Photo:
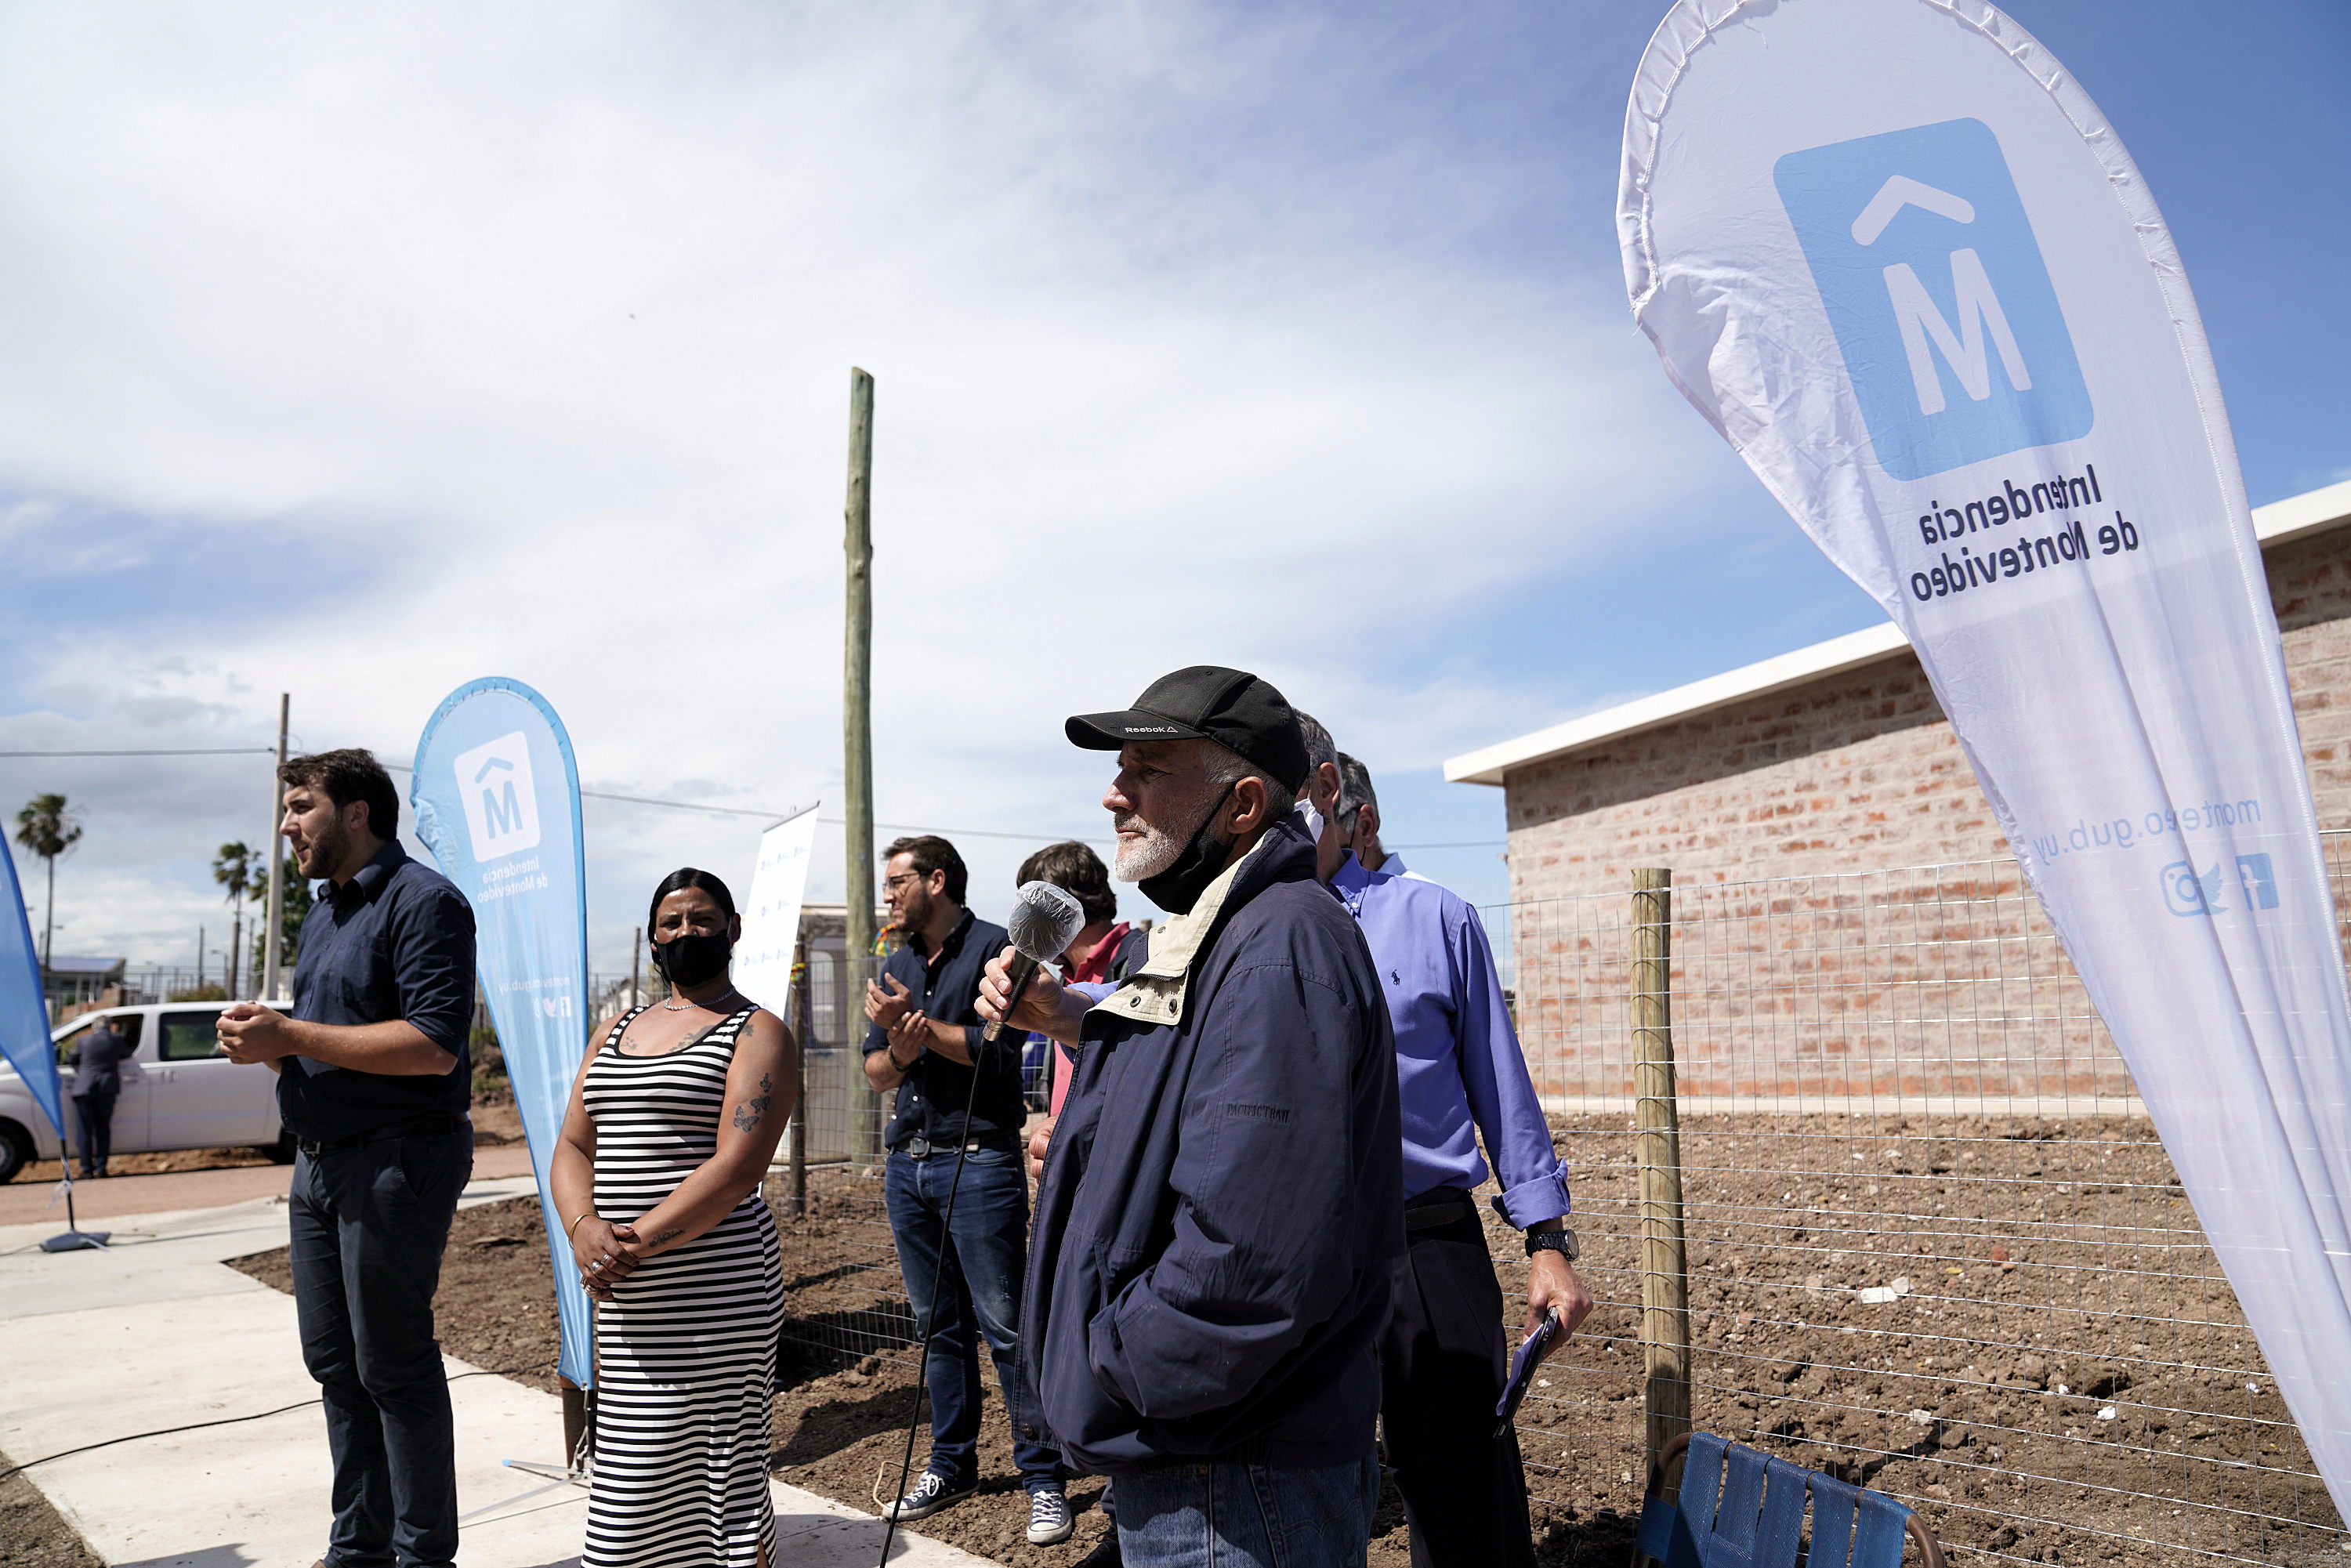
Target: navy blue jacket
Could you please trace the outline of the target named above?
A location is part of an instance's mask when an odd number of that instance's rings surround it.
[[[1313,876],[1313,850],[1299,817],[1286,812],[1239,871],[1189,965],[1177,1015],[1148,1022],[1100,1008],[1088,1014],[1074,1082],[1053,1137],[1038,1201],[1020,1334],[1021,1355],[1047,1434],[1079,1469],[1114,1476],[1185,1461],[1312,1468],[1357,1461],[1370,1451],[1380,1392],[1375,1342],[1389,1314],[1394,1262],[1403,1251],[1401,1149],[1393,1030],[1376,970],[1354,920]],[[1149,995],[1164,960],[1145,964],[1132,996]]]

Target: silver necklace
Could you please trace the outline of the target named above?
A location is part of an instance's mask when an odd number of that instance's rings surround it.
[[[690,1002],[684,1007],[674,1007],[666,999],[659,1004],[663,1010],[675,1012],[702,1009],[709,1010],[718,1010],[712,1003]],[[714,1000],[720,1001],[738,996],[737,989],[731,987],[729,990]]]

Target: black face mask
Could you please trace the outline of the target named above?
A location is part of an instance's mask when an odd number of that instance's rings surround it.
[[[730,962],[733,941],[722,932],[704,935],[684,934],[652,946],[653,963],[674,988],[693,988],[723,975]]]
[[[1222,873],[1232,847],[1232,841],[1221,841],[1213,836],[1213,828],[1235,786],[1228,786],[1184,850],[1166,869],[1136,883],[1139,889],[1156,904],[1174,915],[1188,915],[1209,884]]]

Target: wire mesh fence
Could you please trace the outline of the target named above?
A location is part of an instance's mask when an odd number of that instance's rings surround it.
[[[2011,861],[1684,888],[1674,891],[1672,1008],[1687,1254],[1692,1413],[1698,1426],[1889,1491],[1925,1512],[1954,1554],[2045,1562],[2341,1562],[2345,1535],[2108,1037]],[[1611,893],[1488,912],[1508,930],[1522,1038],[1545,1098],[1562,1113],[1587,1251],[1583,1274],[1603,1306],[1522,1422],[1532,1492],[1562,1511],[1632,1511],[1643,1467],[1636,1369],[1642,1284],[1625,974],[1632,902]]]
[[[781,1165],[769,1188],[782,1221],[789,1312],[787,1337],[820,1354],[849,1360],[872,1355],[910,1362],[917,1327],[906,1302],[881,1187],[884,1102],[865,1084],[861,1045],[867,1030],[862,1001],[867,981],[879,972],[878,960],[810,950],[799,1027],[803,1036],[801,1107],[779,1153]]]
[[[1890,1493],[1922,1511],[1954,1558],[2072,1563],[2343,1563],[2347,1538],[2110,1040],[2012,861],[1674,888],[1668,935],[1694,1423]],[[1609,892],[1486,909],[1530,1065],[1573,1178],[1583,1279],[1600,1305],[1584,1329],[1546,1364],[1518,1426],[1538,1526],[1563,1559],[1618,1562],[1646,1481],[1643,1225],[1635,1115],[1631,894]],[[806,1213],[785,1226],[795,1337],[833,1354],[908,1358],[912,1338],[872,1153],[877,1123],[857,1067],[862,966],[812,964]],[[1513,1232],[1490,1234],[1507,1291],[1522,1291],[1525,1267]],[[2347,833],[2328,838],[2341,905]]]

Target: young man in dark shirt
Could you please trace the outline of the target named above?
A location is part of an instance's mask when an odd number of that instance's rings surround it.
[[[1020,1142],[1026,1110],[1020,1070],[1021,1033],[1008,1030],[989,1045],[974,1005],[982,967],[1008,943],[1004,928],[975,918],[964,906],[967,873],[947,840],[925,836],[899,839],[884,850],[884,890],[894,922],[906,939],[865,993],[864,1073],[875,1092],[896,1091],[883,1191],[909,1298],[917,1320],[933,1322],[925,1359],[935,1441],[925,1476],[890,1510],[901,1522],[924,1518],[969,1496],[978,1482],[977,1447],[981,1392],[977,1339],[987,1341],[1014,1429],[1015,1458],[1029,1498],[1029,1541],[1044,1545],[1067,1539],[1072,1531],[1055,1451],[1040,1440],[1021,1375],[1018,1335],[1028,1227],[1028,1191]],[[946,1225],[951,1185],[955,1188],[952,1237]]]
[[[451,1408],[432,1308],[453,1211],[471,1172],[469,1034],[475,975],[474,915],[458,890],[397,844],[399,799],[387,773],[366,750],[339,750],[288,760],[282,768],[283,831],[303,876],[328,882],[299,934],[290,1017],[252,1002],[222,1012],[218,1036],[229,1058],[277,1071],[280,1112],[299,1149],[289,1197],[290,1263],[306,1365],[322,1387],[334,1472],[328,1565],[393,1563],[424,1568],[453,1563],[459,1538]]]

